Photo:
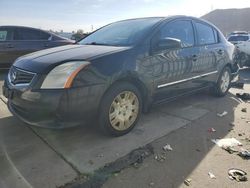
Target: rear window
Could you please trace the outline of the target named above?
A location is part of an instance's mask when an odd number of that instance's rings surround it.
[[[233,36],[229,37],[228,41],[245,41],[249,40],[249,36]]]

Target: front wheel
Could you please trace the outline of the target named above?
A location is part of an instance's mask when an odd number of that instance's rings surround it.
[[[99,113],[99,125],[102,131],[107,134],[114,136],[121,136],[127,133],[133,129],[137,122],[140,116],[142,107],[142,101],[141,96],[139,90],[135,86],[131,84],[126,82],[122,82],[115,85],[106,93],[102,100]]]
[[[213,92],[216,96],[220,97],[225,96],[228,92],[229,88],[230,90],[231,80],[231,71],[229,67],[225,67],[221,73],[216,84],[213,89],[214,92]]]

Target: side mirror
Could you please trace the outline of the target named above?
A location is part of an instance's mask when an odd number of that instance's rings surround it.
[[[173,49],[180,49],[182,47],[181,44],[181,40],[175,38],[171,38],[167,37],[168,38],[160,39],[157,46],[158,50],[162,50]]]

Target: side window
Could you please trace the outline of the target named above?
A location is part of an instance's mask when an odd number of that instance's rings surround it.
[[[185,20],[177,20],[179,21],[174,21],[167,24],[161,29],[160,33],[160,37],[161,39],[169,37],[171,38],[175,38],[181,40],[182,46],[183,47],[190,47],[194,45],[194,34],[192,25],[191,21]]]
[[[22,28],[18,28],[15,33],[15,40],[41,40],[40,37],[40,32],[41,31],[37,30]]]
[[[50,34],[42,31],[40,33],[40,40],[47,40],[52,36]]]
[[[218,32],[214,29],[213,28],[215,40],[215,43],[219,43],[220,42]]]
[[[0,29],[0,41],[3,41],[12,40],[12,31],[9,29]]]
[[[214,33],[214,29],[211,27],[205,24],[200,23],[196,22],[195,24],[196,26],[198,38],[198,44],[203,45],[205,45],[217,43]]]

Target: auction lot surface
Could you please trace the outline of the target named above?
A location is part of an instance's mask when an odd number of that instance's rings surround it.
[[[79,127],[62,130],[49,130],[28,126],[11,115],[6,106],[6,99],[0,95],[0,187],[33,187],[38,188],[62,186],[83,174],[95,174],[98,169],[121,158],[137,148],[150,144],[153,148],[154,154],[145,159],[143,163],[135,168],[130,166],[119,173],[114,173],[104,185],[104,187],[175,187],[185,186],[182,181],[191,176],[192,181],[190,187],[250,187],[249,182],[240,183],[229,180],[227,176],[227,170],[232,167],[241,169],[250,173],[249,161],[242,159],[238,156],[227,153],[212,143],[211,139],[215,138],[234,137],[243,143],[244,148],[249,149],[249,142],[245,142],[246,138],[250,138],[250,125],[247,121],[250,117],[250,103],[241,101],[235,96],[235,92],[250,92],[250,69],[243,69],[241,73],[241,78],[245,83],[244,90],[231,89],[229,94],[223,98],[214,98],[205,92],[192,96],[187,97],[153,108],[151,112],[143,116],[135,129],[127,135],[117,138],[105,137],[95,130],[93,125]],[[172,145],[174,151],[168,152],[162,162],[155,160],[155,156],[162,152],[162,147],[168,143]],[[210,170],[216,175],[217,179],[209,179],[208,174]],[[227,110],[228,114],[224,117],[218,117],[217,114]],[[5,73],[0,72],[0,85],[2,86]],[[217,129],[215,133],[207,133],[209,128]],[[247,109],[247,113],[240,112],[243,107]],[[236,124],[232,129],[230,123]]]

